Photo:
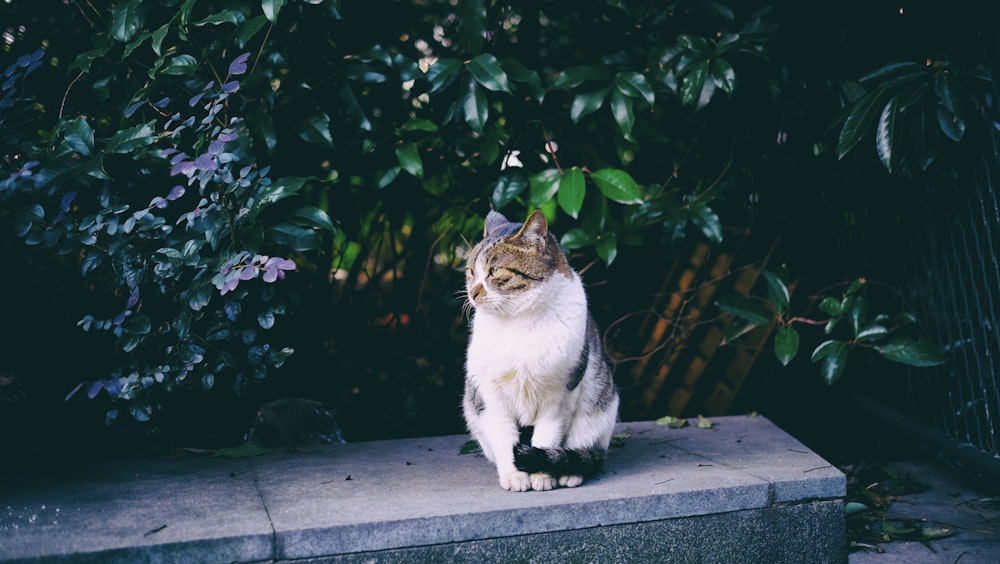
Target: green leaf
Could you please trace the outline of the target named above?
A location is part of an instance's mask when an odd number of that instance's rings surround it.
[[[298,226],[288,222],[283,222],[267,228],[267,232],[270,237],[275,243],[286,246],[296,251],[303,252],[315,250],[319,248],[320,242],[315,230]]]
[[[821,369],[821,373],[824,380],[828,385],[831,385],[841,377],[846,367],[848,349],[847,344],[841,341],[834,341],[835,344],[831,346],[831,350],[825,355]]]
[[[917,103],[923,101],[929,87],[925,81],[920,83],[911,85],[904,88],[895,96],[899,110],[903,111]]]
[[[129,408],[130,415],[137,421],[141,422],[145,422],[150,420],[150,414],[151,408],[147,405],[134,405]]]
[[[460,448],[459,454],[462,455],[467,454],[471,454],[478,455],[482,454],[482,449],[478,442],[474,440],[467,440]]]
[[[857,337],[867,318],[867,302],[862,296],[851,296],[844,300],[843,306],[848,318],[853,334]]]
[[[885,83],[894,84],[899,84],[904,81],[909,81],[917,78],[921,78],[927,73],[927,67],[922,64],[914,62],[903,62],[901,63],[891,63],[863,76],[858,79],[862,84],[869,84],[873,85],[886,86]]]
[[[889,331],[887,328],[881,325],[873,324],[861,329],[856,336],[856,340],[860,342],[869,342],[876,341],[888,335]]]
[[[127,316],[122,323],[122,327],[130,333],[138,335],[145,335],[150,333],[152,325],[149,317],[143,314]]]
[[[162,43],[166,35],[170,28],[170,22],[167,22],[150,34],[151,40],[151,47],[153,51],[158,57],[162,55]]]
[[[143,0],[129,0],[125,2],[111,7],[111,13],[110,28],[111,37],[118,41],[123,43],[127,42],[143,27],[144,23],[143,13],[139,8]]]
[[[262,7],[264,14],[272,24],[276,23],[278,15],[286,0],[262,0]]]
[[[864,504],[857,502],[849,502],[845,504],[845,515],[850,515],[861,512],[868,511],[870,508]]]
[[[427,119],[419,118],[412,118],[401,126],[400,129],[404,131],[414,131],[437,132],[439,127],[433,122]]]
[[[570,114],[571,119],[575,123],[587,115],[596,111],[602,106],[607,95],[610,91],[610,87],[584,93],[576,94],[571,105]]]
[[[799,333],[792,327],[787,326],[779,329],[775,334],[774,347],[774,351],[777,358],[782,365],[787,366],[791,360],[795,357],[799,349],[800,339]]]
[[[627,433],[621,433],[613,436],[609,444],[609,447],[618,449],[621,448],[625,448],[627,440],[632,436]]]
[[[966,127],[965,121],[957,115],[951,112],[942,106],[938,106],[937,111],[937,118],[940,129],[947,137],[956,142],[960,141],[964,134]]]
[[[474,58],[468,62],[467,67],[472,77],[481,85],[489,90],[494,91],[511,92],[506,73],[503,70],[499,62],[492,54],[484,53]]]
[[[185,54],[181,54],[170,58],[165,65],[161,68],[160,72],[164,74],[176,76],[184,76],[194,74],[198,68],[198,62],[193,56]]]
[[[500,61],[501,66],[507,74],[509,79],[526,84],[533,97],[539,102],[543,101],[545,92],[537,72],[528,68],[524,65],[515,59],[509,58],[505,58]]]
[[[848,286],[844,292],[844,296],[850,296],[855,294],[865,286],[866,282],[864,278],[860,278],[852,281]]]
[[[274,326],[275,320],[275,313],[271,310],[266,310],[257,315],[257,320],[259,325],[264,329],[270,329]]]
[[[885,345],[875,347],[876,351],[880,353],[883,357],[891,361],[917,367],[935,366],[946,362],[946,358],[940,348],[934,343],[926,339],[916,339],[900,337]]]
[[[706,205],[700,202],[693,205],[688,208],[691,221],[704,235],[709,240],[716,243],[720,243],[723,239],[722,226],[717,214]]]
[[[934,89],[938,102],[949,114],[956,115],[962,115],[962,103],[964,98],[962,93],[961,82],[950,72],[946,71],[938,74],[934,82]]]
[[[599,236],[595,248],[598,255],[607,265],[611,265],[617,255],[617,236],[613,231]]]
[[[484,94],[478,86],[475,80],[469,80],[466,93],[462,100],[462,106],[466,121],[475,132],[482,134],[489,115],[487,101]]]
[[[604,196],[614,201],[625,204],[641,204],[642,200],[639,187],[630,174],[623,170],[607,168],[591,173],[591,178]]]
[[[380,84],[385,82],[388,78],[381,68],[375,65],[364,63],[359,64],[354,64],[346,65],[342,70],[343,75],[347,78],[354,81],[371,84]]]
[[[321,111],[300,122],[298,130],[298,136],[307,142],[323,146],[329,148],[333,148],[333,141],[330,129],[330,117],[324,112]]]
[[[118,131],[112,136],[104,150],[110,153],[130,153],[138,148],[152,144],[155,140],[155,132],[151,126],[147,124],[143,124],[127,129]]]
[[[325,230],[331,233],[335,233],[335,227],[326,211],[314,206],[304,206],[292,212],[291,217],[295,218],[309,226]]]
[[[708,51],[710,46],[709,42],[703,37],[696,35],[686,34],[682,34],[677,37],[677,43],[682,47],[690,51],[697,53],[703,53]]]
[[[733,320],[727,328],[722,341],[722,344],[730,343],[757,327],[759,326],[742,318],[736,317]]]
[[[373,126],[350,86],[345,81],[340,90],[340,95],[343,106],[344,113],[351,117],[356,126],[366,131],[371,131]]]
[[[238,25],[243,21],[244,17],[243,13],[234,9],[227,9],[215,14],[210,15],[203,19],[192,23],[193,26],[216,25],[227,23]]]
[[[881,113],[876,129],[876,149],[881,162],[889,173],[898,172],[901,160],[902,152],[901,142],[903,135],[903,124],[902,113],[899,108],[895,95],[885,105]]]
[[[759,325],[765,324],[771,322],[773,318],[772,313],[758,303],[744,296],[737,294],[727,294],[717,299],[716,303],[723,311],[754,324]]]
[[[265,208],[283,199],[291,196],[297,193],[305,184],[309,179],[305,177],[283,177],[274,181],[270,184],[262,188],[251,208],[251,212],[248,216],[249,219],[254,219],[259,212]]]
[[[731,96],[734,91],[736,86],[736,79],[734,70],[730,63],[725,58],[717,57],[712,62],[712,78],[716,86]]]
[[[593,235],[587,230],[581,227],[576,227],[566,231],[560,239],[561,246],[565,249],[575,249],[584,247],[595,243]]]
[[[767,284],[767,293],[770,297],[775,309],[780,313],[788,313],[788,302],[789,298],[788,291],[788,287],[785,283],[778,275],[768,270],[761,270],[760,272]]]
[[[557,74],[552,84],[552,88],[557,90],[562,89],[568,90],[574,88],[587,81],[608,81],[611,77],[611,71],[607,66],[601,65],[585,65],[568,68]]]
[[[437,60],[427,71],[425,77],[430,82],[431,86],[430,92],[432,93],[446,86],[462,67],[464,63],[461,59],[453,58],[446,58]]]
[[[559,188],[561,176],[557,168],[550,168],[537,173],[530,178],[529,207],[535,208],[552,199],[556,194]]]
[[[610,107],[612,115],[620,130],[623,136],[627,140],[632,140],[631,133],[635,121],[633,109],[633,100],[622,95],[621,91],[615,90],[610,94]]]
[[[649,82],[643,74],[636,72],[622,72],[615,76],[615,85],[622,94],[631,98],[642,98],[649,106],[653,106],[655,101],[655,92]]]
[[[378,177],[376,184],[379,189],[384,188],[393,182],[401,171],[402,170],[400,166],[395,166],[390,168]]]
[[[268,153],[272,155],[277,147],[277,138],[272,117],[267,111],[257,111],[247,116],[247,123],[256,140],[262,141]]]
[[[84,117],[78,117],[66,122],[63,126],[63,142],[68,149],[83,156],[88,156],[92,154],[94,147],[94,131]]]
[[[688,422],[687,418],[679,418],[667,415],[656,420],[656,425],[664,425],[674,429],[678,429],[687,426]]]
[[[494,189],[491,199],[494,209],[501,209],[516,198],[529,186],[529,182],[527,174],[520,166],[516,168],[510,168],[502,172]]]
[[[564,212],[576,219],[583,204],[585,193],[585,178],[581,169],[577,167],[573,167],[564,173],[559,181],[557,196],[557,202]]]
[[[412,142],[405,142],[395,146],[395,152],[399,163],[404,170],[411,175],[419,178],[423,176],[423,167],[421,158],[416,144]]]
[[[865,135],[871,128],[879,114],[886,91],[882,89],[867,94],[853,104],[846,118],[840,133],[836,151],[839,158],[843,158]]]
[[[815,363],[824,358],[833,351],[839,342],[835,340],[828,340],[819,344],[814,350],[811,356],[811,362]]]
[[[703,107],[709,101],[705,99],[706,79],[709,72],[709,61],[701,61],[689,72],[684,77],[680,92],[680,98],[683,105],[699,108]],[[712,92],[708,92],[709,97]]]
[[[148,31],[138,35],[126,45],[123,51],[123,58],[128,58],[135,49],[142,45],[145,41],[153,36],[153,32],[148,32]]]
[[[487,14],[484,0],[465,0],[459,4],[459,15],[457,27],[457,38],[459,48],[468,53],[477,53],[481,51],[486,29],[486,20]]]
[[[243,49],[253,38],[268,22],[266,16],[260,15],[243,22],[237,29],[234,39],[239,48]]]
[[[831,296],[827,296],[821,301],[818,307],[822,312],[832,316],[839,316],[844,312],[841,304],[841,300]]]

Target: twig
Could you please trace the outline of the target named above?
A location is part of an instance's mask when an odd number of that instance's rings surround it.
[[[736,137],[734,136],[731,145],[729,157],[725,165],[720,173],[715,180],[691,201],[690,203],[695,203],[719,185],[728,172],[732,165],[735,151]]]
[[[59,111],[58,115],[58,119],[61,119],[63,115],[65,105],[70,91],[77,81],[85,74],[81,71],[69,84],[67,87],[61,102]]]
[[[799,317],[793,317],[788,320],[789,324],[796,322],[803,323],[810,325],[824,325],[828,323],[828,320],[814,320],[809,318]]]
[[[679,176],[679,170],[681,165],[685,162],[692,151],[697,144],[700,137],[708,123],[705,121],[699,129],[691,143],[680,160],[679,164],[675,164],[672,173],[663,184],[657,194],[657,197],[663,194],[675,178]]]
[[[422,278],[418,291],[416,311],[420,311],[422,307],[422,298],[426,285],[431,263],[433,259],[434,251],[436,247],[453,226],[453,224],[449,224],[436,238],[429,249]]]
[[[268,39],[273,28],[274,24],[269,24],[267,30],[263,39],[259,50],[250,69],[250,73],[252,74],[256,67],[261,57],[262,57],[263,51],[267,44]]]
[[[546,151],[550,154],[557,169],[561,176],[564,172],[560,164],[554,150],[552,150],[552,142],[550,137],[544,125],[540,125],[545,141],[545,147]]]
[[[824,465],[826,466],[821,466],[808,469],[803,471],[803,473],[806,473],[814,471],[834,467],[831,465]]]

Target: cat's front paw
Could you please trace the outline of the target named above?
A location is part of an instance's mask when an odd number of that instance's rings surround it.
[[[532,485],[529,475],[525,472],[519,471],[514,471],[499,475],[500,485],[506,490],[518,492],[522,492],[530,490]]]
[[[576,475],[564,475],[560,476],[558,482],[560,486],[565,487],[576,487],[583,483],[584,479],[582,476]]]
[[[546,491],[555,489],[557,482],[549,473],[534,473],[530,475],[531,488],[536,491]]]

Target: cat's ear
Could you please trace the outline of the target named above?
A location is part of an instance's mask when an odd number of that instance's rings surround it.
[[[509,223],[506,217],[499,213],[491,209],[485,219],[484,226],[484,231],[483,235],[484,237],[488,236],[501,226]]]
[[[548,228],[547,221],[543,213],[539,210],[535,210],[528,218],[518,233],[519,237],[532,241],[541,248],[545,246],[547,240]]]

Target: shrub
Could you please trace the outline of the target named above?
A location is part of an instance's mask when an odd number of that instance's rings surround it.
[[[894,70],[868,76],[882,94],[867,95],[848,79],[871,55],[856,49],[845,77],[798,56],[796,41],[808,27],[781,5],[684,1],[568,2],[263,0],[120,0],[100,9],[90,4],[16,0],[2,9],[29,23],[7,43],[16,53],[5,73],[0,104],[4,154],[0,198],[19,238],[71,265],[93,288],[93,310],[79,321],[81,330],[111,335],[120,355],[111,374],[85,379],[66,396],[107,394],[138,420],[150,418],[158,391],[232,383],[238,391],[279,367],[312,329],[299,328],[277,343],[273,327],[301,301],[329,316],[332,334],[313,357],[325,362],[336,353],[350,400],[395,378],[405,398],[460,386],[461,307],[451,291],[463,241],[475,238],[490,206],[513,216],[541,207],[579,263],[632,266],[602,276],[645,281],[648,256],[660,267],[691,237],[717,244],[752,223],[803,229],[811,246],[842,231],[841,217],[867,205],[837,184],[866,166],[858,156],[841,175],[838,162],[874,126],[880,131],[878,155],[894,173],[905,152],[891,148],[904,140],[895,118],[912,98],[935,113],[927,80],[944,85],[946,117],[963,117],[958,82],[907,67],[904,99],[882,109],[887,120],[873,121],[891,89]],[[794,211],[819,199],[835,202],[823,225]],[[364,352],[366,343],[389,338],[402,342],[395,356]],[[843,112],[838,145],[826,129]],[[425,376],[416,383],[405,381],[412,364]],[[457,347],[433,353],[444,340]]]

